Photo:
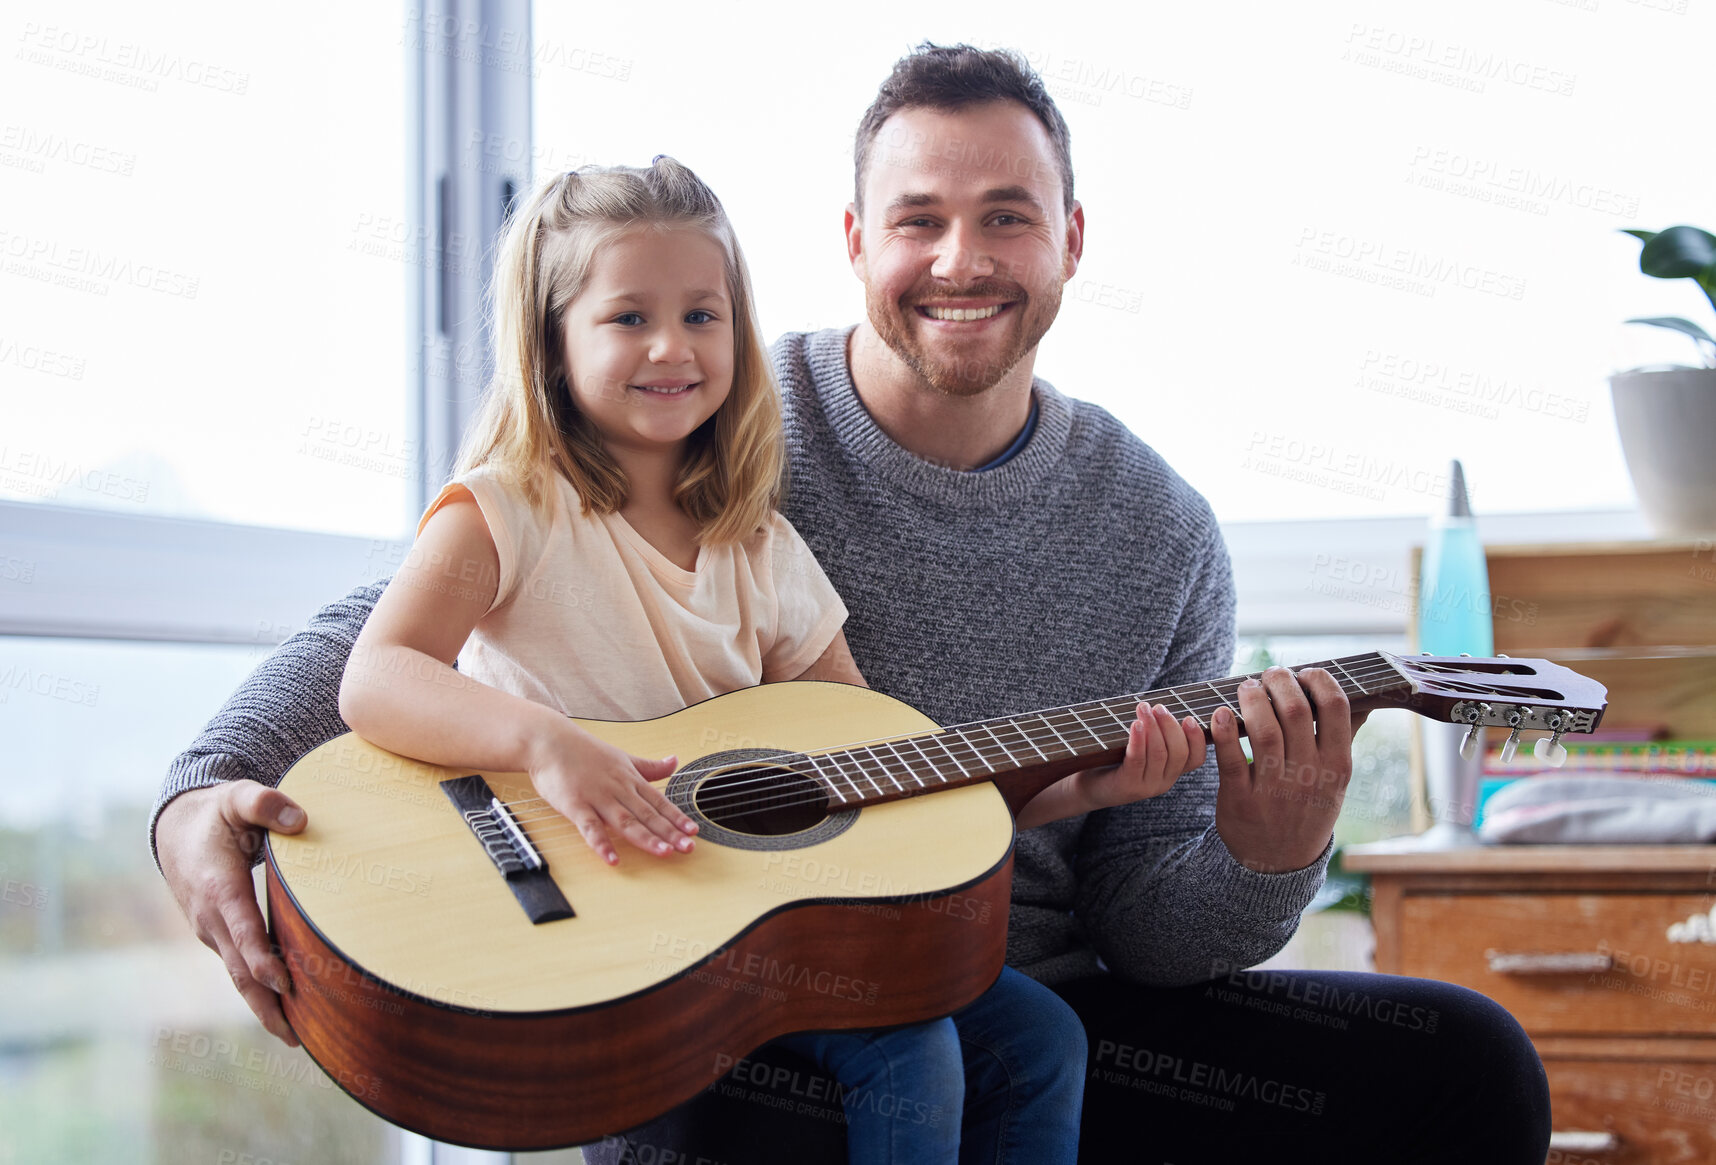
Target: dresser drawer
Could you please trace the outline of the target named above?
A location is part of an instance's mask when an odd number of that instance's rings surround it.
[[[1551,1165],[1638,1165],[1665,1162],[1703,1163],[1716,1161],[1716,1062],[1671,1062],[1545,1059],[1556,1136],[1548,1160]],[[1600,1147],[1605,1136],[1609,1139],[1608,1147]]]
[[[1400,900],[1400,973],[1449,981],[1476,989],[1500,1003],[1532,1034],[1716,1034],[1716,943],[1668,941],[1668,927],[1710,909],[1715,898],[1709,894],[1408,893]]]

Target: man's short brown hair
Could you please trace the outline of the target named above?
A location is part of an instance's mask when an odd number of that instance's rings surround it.
[[[1055,149],[1065,208],[1070,215],[1074,203],[1069,129],[1040,77],[1018,53],[1007,49],[982,50],[966,44],[941,46],[925,41],[897,62],[862,119],[855,140],[855,205],[862,213],[863,185],[876,137],[889,117],[902,110],[922,107],[950,113],[991,101],[1015,101],[1029,109],[1044,126]]]

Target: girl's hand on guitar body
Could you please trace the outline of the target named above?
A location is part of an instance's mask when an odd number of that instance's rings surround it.
[[[609,835],[616,833],[639,849],[658,856],[691,851],[697,826],[649,782],[665,780],[677,767],[677,758],[654,760],[632,756],[563,720],[553,730],[531,741],[529,773],[539,794],[575,825],[591,848],[611,866],[620,860]]]
[[[1077,772],[1051,785],[1029,801],[1017,816],[1017,827],[1022,830],[1056,820],[1161,795],[1169,790],[1181,775],[1204,762],[1206,746],[1204,734],[1192,716],[1176,723],[1171,713],[1163,706],[1139,703],[1122,763]]]

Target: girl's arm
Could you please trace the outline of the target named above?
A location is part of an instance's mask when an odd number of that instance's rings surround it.
[[[695,825],[648,782],[670,776],[675,762],[632,757],[587,733],[558,711],[460,675],[451,665],[472,630],[492,605],[498,588],[499,561],[492,535],[475,500],[467,496],[447,503],[430,517],[407,559],[381,597],[352,650],[340,689],[340,714],[350,727],[380,747],[437,764],[529,773],[538,792],[577,825],[586,840],[610,865],[618,860],[608,832],[615,831],[639,849],[658,854],[689,850]]]
[[[867,683],[856,665],[842,630],[837,630],[833,639],[818,659],[798,675],[789,678],[796,681],[828,681],[868,687]],[[765,682],[771,682],[769,677],[765,677]]]

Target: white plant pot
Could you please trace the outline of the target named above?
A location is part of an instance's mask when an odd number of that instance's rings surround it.
[[[1610,377],[1615,416],[1625,460],[1643,512],[1660,535],[1672,537],[1716,533],[1716,369],[1670,368],[1621,372]]]

